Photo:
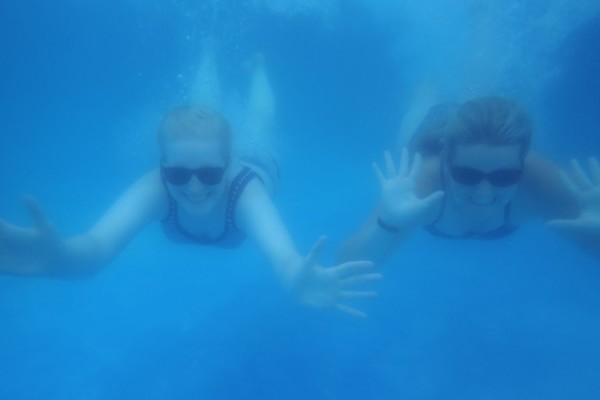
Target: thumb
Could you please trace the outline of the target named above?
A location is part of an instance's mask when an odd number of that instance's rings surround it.
[[[37,228],[43,231],[54,230],[52,224],[46,216],[39,204],[32,196],[24,196],[23,200],[32,218],[34,223]]]
[[[586,228],[586,224],[582,221],[578,219],[557,219],[551,220],[546,222],[547,227],[548,226],[564,232],[571,232],[580,231]]]
[[[306,258],[307,264],[311,265],[315,264],[317,261],[321,251],[327,239],[326,236],[321,236],[314,245],[313,245]]]
[[[434,207],[438,205],[443,199],[445,195],[445,192],[441,191],[437,191],[435,192],[428,195],[428,196],[421,200],[421,201],[424,206],[424,208],[429,209]]]

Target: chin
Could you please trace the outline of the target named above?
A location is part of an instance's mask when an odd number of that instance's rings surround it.
[[[472,198],[468,198],[467,201],[469,205],[470,206],[475,208],[488,209],[497,207],[500,202],[498,198],[494,198],[490,200],[477,200]]]
[[[183,206],[183,207],[186,213],[190,215],[190,216],[195,215],[206,214],[210,212],[214,207],[214,205],[187,205],[187,204]]]
[[[486,213],[484,214],[496,212],[503,209],[506,203],[499,197],[494,198],[490,201],[478,201],[469,197],[465,199],[464,204],[471,210],[478,213]]]
[[[216,204],[214,201],[204,201],[206,202],[198,203],[187,203],[186,208],[190,211],[187,211],[191,214],[200,214],[207,213],[214,209]]]
[[[209,194],[204,198],[196,200],[190,200],[187,196],[183,195],[179,202],[182,208],[189,214],[203,214],[208,212],[214,208],[216,204],[215,196]]]

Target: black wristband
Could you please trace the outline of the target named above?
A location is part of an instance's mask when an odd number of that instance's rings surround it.
[[[377,219],[377,223],[380,228],[389,233],[397,233],[401,230],[388,224],[379,217]]]

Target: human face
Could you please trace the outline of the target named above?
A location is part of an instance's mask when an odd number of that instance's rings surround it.
[[[161,168],[170,193],[187,214],[202,214],[210,211],[224,198],[225,178],[219,179],[214,176],[224,169],[223,174],[227,174],[227,162],[223,156],[221,142],[217,139],[175,139],[167,140]],[[181,178],[181,174],[187,175],[188,179],[172,180],[168,175],[174,172]],[[184,169],[178,173],[172,169]]]
[[[452,157],[446,162],[445,171],[451,197],[461,210],[478,215],[486,215],[503,210],[506,205],[513,197],[517,187],[522,165],[521,147],[517,145],[508,145],[498,146],[479,144],[457,145]]]

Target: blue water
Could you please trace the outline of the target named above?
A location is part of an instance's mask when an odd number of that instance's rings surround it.
[[[24,192],[36,196],[64,236],[87,229],[125,187],[156,163],[155,128],[164,110],[188,98],[202,49],[201,37],[210,34],[219,40],[220,75],[226,92],[244,94],[248,80],[247,61],[256,51],[263,51],[278,102],[278,126],[273,138],[281,158],[282,181],[276,202],[300,250],[305,252],[323,232],[330,237],[322,262],[328,266],[335,262],[335,249],[360,223],[378,197],[370,163],[395,144],[398,127],[418,82],[429,79],[436,83],[443,99],[461,100],[492,92],[516,97],[530,110],[537,127],[536,146],[561,163],[572,157],[599,156],[600,6],[592,1],[361,1],[357,0],[147,1],[3,0],[0,4],[0,158],[4,173],[0,174],[0,216],[14,223],[31,223],[19,199]],[[366,321],[297,306],[282,290],[262,255],[249,243],[236,252],[174,245],[165,240],[157,225],[146,230],[98,276],[81,282],[0,277],[0,399],[597,399],[600,395],[600,269],[596,261],[535,222],[501,243],[444,242],[417,231],[384,267],[379,299],[358,305],[370,314]]]

